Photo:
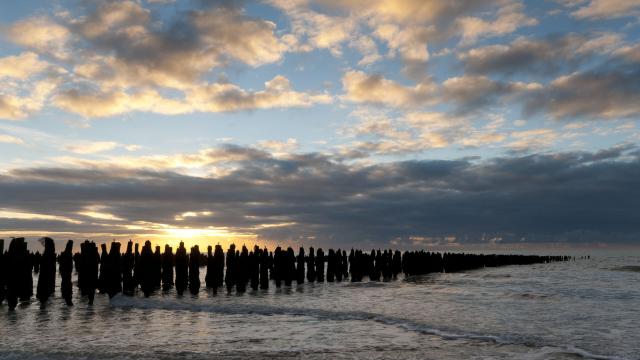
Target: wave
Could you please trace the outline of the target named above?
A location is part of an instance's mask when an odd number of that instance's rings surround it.
[[[624,360],[623,358],[614,356],[600,355],[588,352],[588,351],[578,348],[570,346],[568,346],[564,348],[565,352],[571,354],[578,355],[584,358],[592,359],[597,360]]]
[[[525,354],[519,354],[517,357],[524,360],[544,360],[552,358],[556,358],[557,355],[568,355],[573,358],[578,357],[586,359],[601,360],[625,360],[624,358],[613,356],[595,354],[582,349],[571,346],[556,347],[548,346],[544,346],[536,351]]]
[[[640,266],[634,265],[626,265],[628,266],[623,266],[613,267],[608,270],[616,271],[635,272],[640,272]]]
[[[512,276],[513,275],[509,274],[491,273],[486,274],[482,275],[482,278],[498,278],[496,279],[503,278],[511,278]]]
[[[348,311],[328,310],[313,308],[283,307],[255,304],[201,304],[185,301],[171,301],[155,299],[127,297],[120,294],[111,299],[111,306],[122,308],[151,309],[158,310],[183,311],[213,313],[229,315],[254,315],[273,316],[278,315],[303,316],[336,321],[347,321],[351,320],[362,321],[374,321],[387,325],[396,326],[409,331],[438,336],[444,339],[463,339],[476,340],[497,343],[509,343],[511,342],[496,336],[467,333],[461,334],[446,330],[439,329],[408,319],[384,315],[363,311]]]
[[[550,298],[552,295],[539,293],[525,292],[519,292],[517,293],[505,293],[506,296],[510,298],[521,299],[531,300],[544,299]]]
[[[499,345],[523,345],[529,347],[540,347],[554,353],[574,355],[589,359],[600,360],[625,360],[619,357],[594,354],[582,349],[571,346],[554,346],[540,345],[539,341],[526,340],[515,337],[510,337],[471,333],[460,333],[453,330],[441,329],[419,322],[404,318],[384,315],[363,311],[350,311],[328,310],[314,308],[284,307],[255,304],[201,304],[185,301],[171,301],[156,299],[127,297],[120,294],[111,299],[111,306],[118,308],[128,308],[213,313],[229,315],[251,315],[274,316],[281,315],[310,317],[335,321],[374,321],[386,325],[398,327],[405,330],[439,337],[445,340],[468,340],[492,343]],[[540,358],[548,358],[544,356]]]

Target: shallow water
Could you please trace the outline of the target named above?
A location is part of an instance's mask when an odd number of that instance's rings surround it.
[[[150,298],[98,295],[93,306],[88,305],[74,293],[76,306],[67,309],[58,292],[44,310],[35,302],[20,305],[15,312],[8,312],[6,305],[0,306],[0,359],[72,358],[77,359],[109,358],[167,359],[254,358],[295,358],[440,359],[513,359],[640,359],[640,272],[636,271],[640,263],[640,255],[624,256],[601,253],[587,260],[485,269],[461,273],[428,275],[384,283],[380,282],[307,284],[278,289],[273,286],[267,291],[248,292],[242,295],[228,294],[221,289],[217,295],[203,289],[198,296],[177,297],[174,292],[158,293]]]

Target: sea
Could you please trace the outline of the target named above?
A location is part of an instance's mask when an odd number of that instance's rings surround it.
[[[43,309],[35,299],[9,313],[6,303],[0,307],[0,359],[323,359],[640,359],[640,252],[592,251],[590,259],[532,265],[509,266],[456,273],[440,273],[381,282],[307,283],[276,289],[272,282],[270,289],[236,294],[220,289],[217,294],[203,288],[197,296],[177,296],[174,291],[156,293],[149,298],[99,295],[91,307],[78,294],[78,289],[74,287],[75,307],[66,307],[58,292]],[[205,272],[203,267],[201,274],[203,285]]]

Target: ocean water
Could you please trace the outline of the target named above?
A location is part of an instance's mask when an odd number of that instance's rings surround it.
[[[0,307],[0,359],[202,359],[287,358],[342,359],[348,358],[389,359],[640,359],[640,254],[601,253],[592,253],[592,259],[523,266],[510,266],[447,274],[434,274],[387,282],[337,283],[309,284],[258,291],[239,295],[221,290],[215,295],[203,288],[199,295],[178,298],[174,292],[158,293],[149,298],[97,295],[94,305],[88,306],[74,291],[75,307],[67,308],[58,293],[43,310],[34,298],[31,304],[20,304],[15,312],[8,312],[6,304]]]

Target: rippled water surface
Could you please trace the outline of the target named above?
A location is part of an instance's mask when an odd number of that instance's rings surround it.
[[[81,359],[107,358],[168,359],[255,358],[282,358],[453,359],[581,359],[640,359],[640,256],[636,254],[611,254],[602,252],[588,260],[486,269],[454,274],[437,274],[387,282],[338,283],[308,284],[278,289],[273,286],[267,291],[248,292],[242,295],[228,294],[222,290],[216,295],[203,289],[198,296],[177,297],[174,292],[158,293],[150,298],[117,296],[110,301],[106,295],[98,295],[92,307],[77,296],[74,308],[67,308],[58,293],[44,310],[35,302],[19,305],[15,312],[8,312],[6,305],[0,306],[0,358],[13,359],[68,358]]]

